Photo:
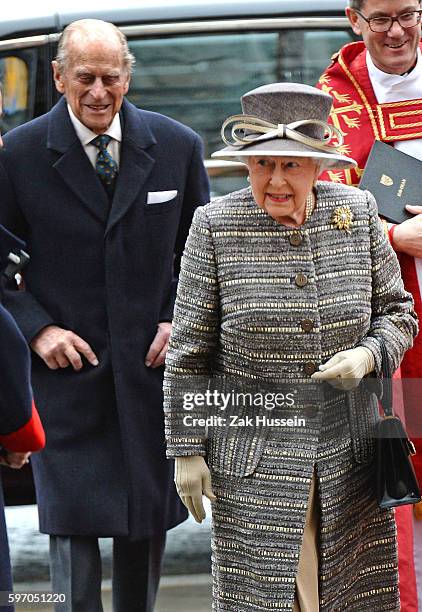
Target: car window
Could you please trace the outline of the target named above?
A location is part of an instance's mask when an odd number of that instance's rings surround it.
[[[204,140],[207,157],[221,145],[219,129],[226,116],[240,112],[240,94],[261,85],[277,81],[297,81],[309,84],[315,84],[334,52],[351,39],[351,34],[346,30],[329,31],[325,30],[310,31],[294,29],[278,32],[247,33],[129,40],[130,47],[137,60],[129,94],[130,99],[138,106],[168,115],[188,125],[200,134]]]
[[[205,142],[205,158],[210,158],[212,152],[221,147],[220,127],[226,117],[240,112],[240,95],[263,84],[279,81],[296,81],[314,85],[329,62],[331,55],[352,38],[350,30],[317,30],[291,29],[271,32],[245,32],[209,35],[175,36],[150,39],[142,38],[129,40],[129,45],[137,60],[129,93],[130,100],[137,106],[165,114],[189,126],[199,133]],[[229,184],[226,177],[217,172],[212,178],[213,194],[225,193],[229,190],[245,184],[243,178],[232,176]]]
[[[21,55],[2,55],[0,58],[0,80],[2,83],[3,105],[3,115],[0,121],[1,132],[3,133],[33,118],[34,114],[35,74],[35,52],[27,51]]]

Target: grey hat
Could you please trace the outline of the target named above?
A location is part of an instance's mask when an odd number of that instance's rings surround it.
[[[310,157],[321,161],[323,167],[338,168],[350,168],[356,166],[356,161],[338,152],[337,148],[343,144],[343,137],[338,129],[327,123],[332,104],[331,96],[311,86],[295,83],[275,83],[257,88],[243,95],[241,99],[243,114],[230,116],[223,124],[221,134],[226,147],[212,154],[212,157],[232,160],[236,158],[241,161],[246,161],[246,156],[257,155],[296,157]],[[226,129],[231,126],[231,141],[226,136]],[[335,145],[330,144],[334,137],[337,142]]]

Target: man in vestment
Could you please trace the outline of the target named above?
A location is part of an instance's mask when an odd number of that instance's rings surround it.
[[[356,169],[324,172],[322,179],[354,185],[358,184],[374,141],[381,140],[410,155],[422,160],[422,61],[420,44],[421,32],[421,5],[419,0],[350,0],[346,13],[355,34],[362,36],[363,41],[345,45],[332,59],[332,63],[320,78],[319,87],[333,97],[333,107],[330,119],[333,124],[340,129],[344,137],[342,152],[354,158],[358,164]],[[398,225],[386,225],[390,240],[399,258],[405,286],[413,295],[418,316],[422,320],[422,206],[406,206],[414,217]],[[418,609],[414,575],[411,508],[407,506],[396,510],[398,531],[400,586],[403,612],[413,612]],[[401,378],[422,378],[422,334],[420,333],[412,349],[406,354],[401,366]],[[403,388],[408,428],[421,437],[422,428],[419,401],[404,383]],[[415,468],[422,485],[422,440],[414,439],[418,452],[415,461]],[[417,548],[419,525],[415,523],[415,552]]]
[[[0,220],[26,241],[32,258],[24,273],[25,291],[7,290],[5,300],[33,352],[33,380],[35,400],[46,430],[47,447],[33,462],[41,531],[50,535],[50,555],[53,592],[66,594],[66,602],[57,608],[62,612],[102,612],[99,537],[113,537],[113,611],[118,612],[152,612],[159,578],[166,531],[186,519],[187,514],[178,497],[173,482],[173,464],[165,458],[164,424],[162,404],[162,368],[168,344],[179,263],[195,207],[209,202],[209,186],[199,136],[186,126],[159,114],[138,109],[124,98],[129,87],[133,58],[122,33],[111,24],[96,20],[82,20],[69,25],[62,35],[52,70],[56,88],[63,95],[49,113],[7,133],[0,159]]]

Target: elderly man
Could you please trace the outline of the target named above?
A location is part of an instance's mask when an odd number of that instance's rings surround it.
[[[111,24],[95,20],[73,22],[63,33],[53,68],[55,87],[64,96],[49,113],[8,133],[0,161],[5,172],[0,182],[1,196],[0,219],[27,239],[32,258],[25,275],[26,291],[8,291],[7,303],[33,351],[33,376],[35,396],[47,433],[47,447],[34,463],[41,532],[49,533],[53,590],[67,595],[66,610],[88,612],[101,610],[101,565],[97,537],[113,537],[113,607],[120,612],[153,610],[166,531],[187,518],[173,485],[173,465],[165,459],[162,402],[162,367],[169,338],[175,289],[175,275],[195,207],[210,200],[200,138],[188,128],[162,115],[137,109],[124,98],[129,88],[132,59],[123,34]]]
[[[334,103],[331,120],[345,136],[344,150],[358,161],[357,169],[342,171],[329,171],[321,177],[331,181],[358,184],[374,140],[383,140],[401,151],[422,160],[421,124],[422,120],[422,60],[420,47],[421,29],[421,3],[417,0],[351,0],[346,12],[354,32],[362,37],[364,41],[346,45],[332,59],[332,63],[320,79],[319,87],[333,96]],[[390,240],[399,257],[405,286],[413,294],[418,315],[422,319],[422,206],[407,206],[408,211],[416,215],[402,224],[389,226]],[[402,612],[417,611],[414,575],[410,507],[396,511],[398,527]],[[406,353],[401,368],[402,378],[422,378],[422,335],[420,332],[412,349]],[[420,398],[403,386],[407,421],[416,436],[421,435]],[[413,439],[419,449],[414,463],[422,485],[422,440]],[[396,127],[388,118],[405,111],[406,115],[405,127]],[[417,531],[421,531],[419,525],[415,525]]]

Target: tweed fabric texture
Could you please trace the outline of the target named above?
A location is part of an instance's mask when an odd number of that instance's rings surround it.
[[[320,182],[316,187],[317,205],[308,222],[296,229],[280,225],[255,204],[250,189],[240,190],[197,210],[183,258],[164,385],[167,447],[168,456],[206,455],[217,500],[213,505],[212,559],[214,592],[213,610],[243,612],[292,609],[297,568],[312,472],[316,468],[320,503],[320,609],[324,611],[399,610],[394,514],[378,509],[374,496],[371,434],[377,417],[377,399],[362,388],[348,394],[325,387],[314,393],[307,365],[319,366],[337,352],[359,345],[368,347],[374,353],[378,375],[381,362],[379,339],[385,341],[392,369],[396,369],[417,330],[411,295],[404,291],[395,254],[386,240],[372,195],[350,187]],[[210,377],[244,384],[292,384],[297,392],[298,405],[306,410],[306,426],[243,431],[233,435],[183,425],[182,394],[197,381],[200,387]],[[340,206],[350,207],[354,219],[349,233],[333,224],[333,212]]]

